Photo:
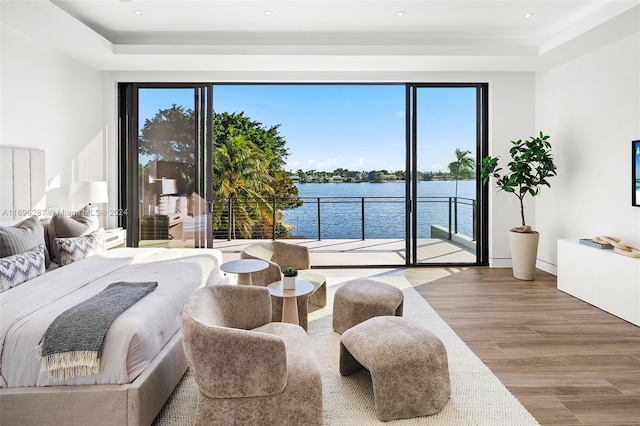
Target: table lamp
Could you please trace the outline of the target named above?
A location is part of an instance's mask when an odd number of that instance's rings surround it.
[[[103,181],[80,181],[71,183],[70,192],[70,202],[86,205],[80,211],[87,213],[88,211],[90,216],[97,215],[97,208],[93,204],[108,203],[108,191],[107,182]]]

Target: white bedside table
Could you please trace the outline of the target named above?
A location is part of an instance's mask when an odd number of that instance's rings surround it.
[[[116,228],[114,229],[105,229],[105,248],[108,250],[116,248],[125,247],[126,245],[126,230],[121,228]]]

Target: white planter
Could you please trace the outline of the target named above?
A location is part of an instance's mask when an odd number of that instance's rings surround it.
[[[534,280],[535,276],[535,270],[537,255],[537,251],[539,239],[539,233],[521,233],[510,231],[509,236],[510,246],[512,258],[513,274],[515,278],[522,280]]]
[[[285,277],[287,276],[283,277],[283,288],[286,289],[295,289],[295,281],[296,277]]]

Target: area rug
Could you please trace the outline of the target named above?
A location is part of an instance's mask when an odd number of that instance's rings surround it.
[[[339,375],[339,347],[340,335],[333,331],[331,311],[333,296],[340,284],[348,279],[330,278],[328,282],[326,307],[310,313],[308,332],[319,362],[323,379],[323,412],[325,425],[353,426],[360,425],[456,425],[519,426],[538,425],[538,423],[520,403],[502,384],[498,379],[465,344],[403,277],[375,277],[372,278],[400,288],[405,295],[404,316],[427,328],[444,342],[448,354],[451,383],[451,398],[440,413],[431,416],[385,422],[380,422],[375,415],[373,392],[370,375],[365,369],[347,377]],[[187,372],[154,422],[156,426],[179,425],[190,425],[194,423],[197,388],[191,375]]]

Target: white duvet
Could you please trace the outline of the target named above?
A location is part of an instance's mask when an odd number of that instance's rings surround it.
[[[122,384],[132,382],[146,367],[180,328],[182,308],[190,295],[199,287],[206,284],[218,284],[224,279],[219,267],[223,258],[218,250],[196,249],[123,248],[106,252],[54,270],[11,289],[0,293],[0,387],[108,384]],[[36,347],[50,323],[61,313],[98,293],[111,283],[120,281],[158,281],[158,288],[129,308],[114,321],[105,336],[100,373],[76,377],[63,381],[55,381],[40,371],[40,362],[35,355]]]

